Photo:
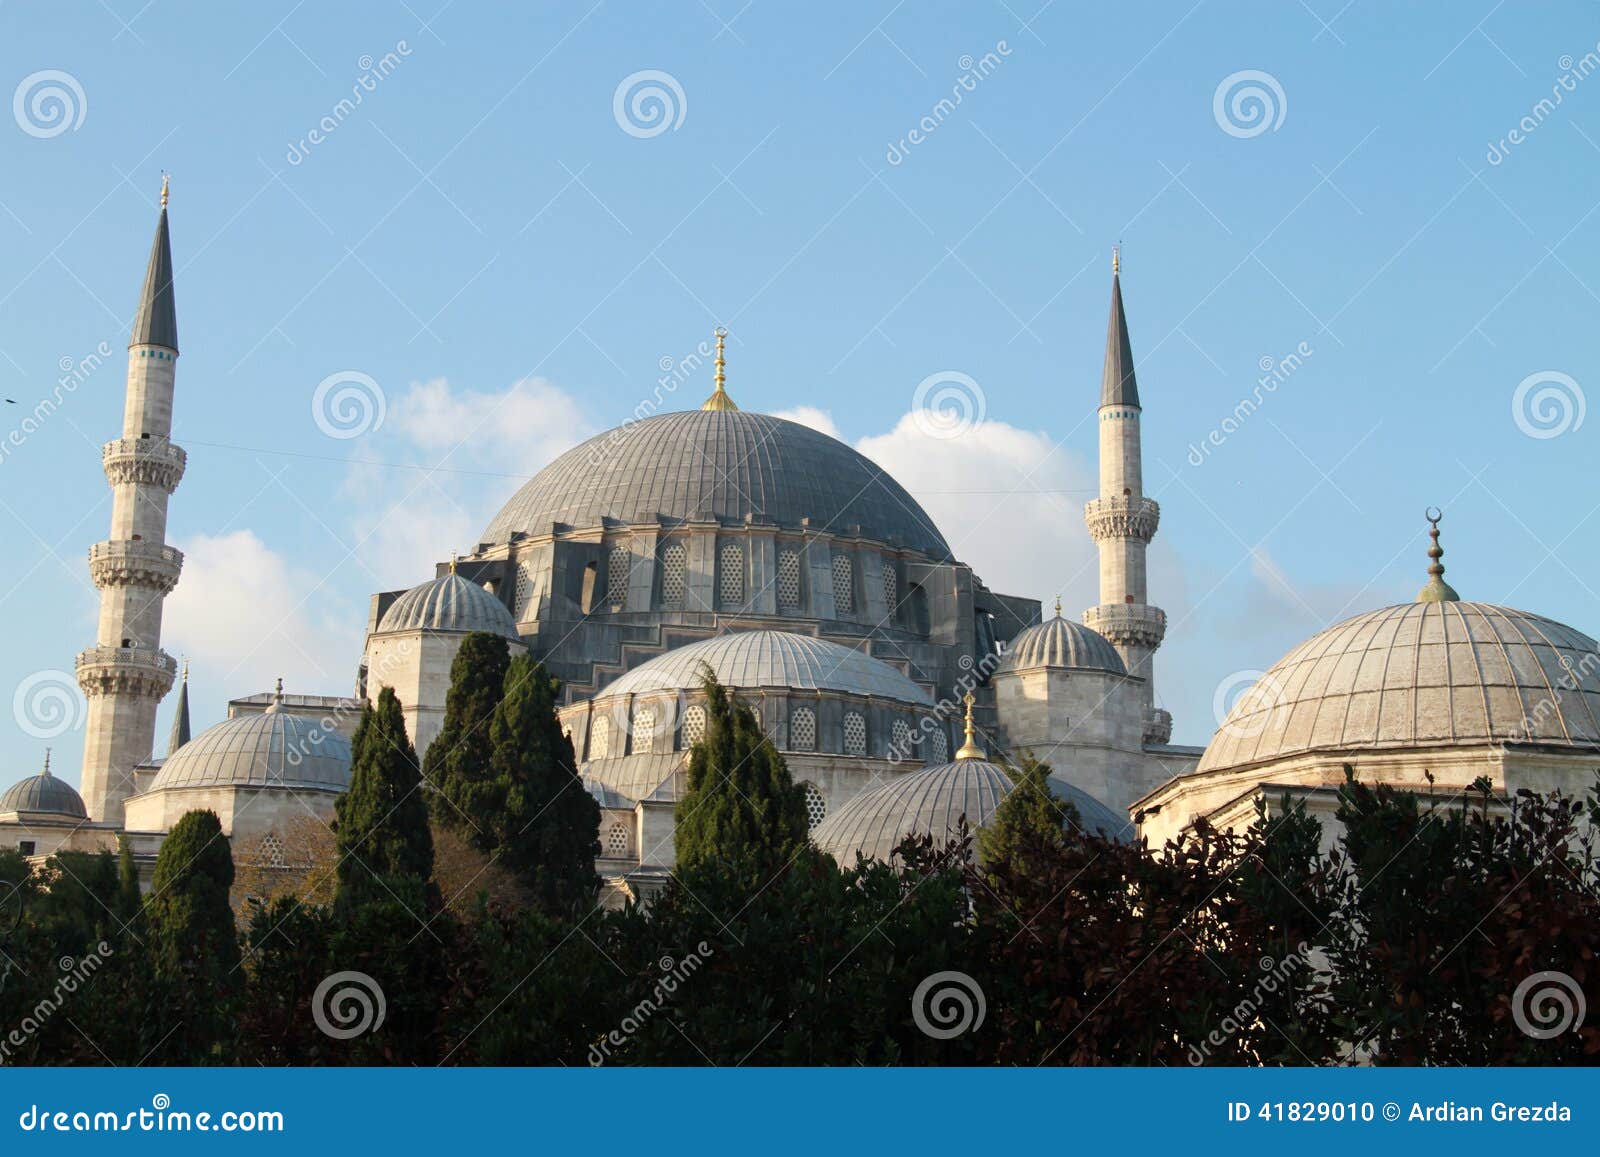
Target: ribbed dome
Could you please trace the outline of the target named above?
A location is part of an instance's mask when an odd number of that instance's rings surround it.
[[[1595,669],[1596,640],[1543,616],[1488,604],[1445,601],[1406,603],[1355,616],[1318,633],[1289,652],[1237,701],[1198,764],[1199,772],[1252,765],[1307,752],[1483,745],[1502,740],[1600,751],[1600,672]]]
[[[763,414],[733,410],[697,410],[657,415],[597,436],[567,452],[521,487],[481,536],[484,542],[504,542],[515,532],[548,533],[555,522],[590,529],[607,517],[629,523],[667,518],[743,523],[747,515],[787,528],[860,534],[880,543],[898,541],[941,560],[949,557],[949,548],[928,515],[892,477],[855,450],[809,427]]]
[[[665,690],[691,690],[700,687],[707,665],[725,687],[737,688],[783,687],[800,690],[829,690],[848,694],[878,696],[921,705],[931,704],[930,695],[896,668],[854,649],[807,636],[778,631],[762,630],[735,632],[677,648],[634,668],[601,690],[594,698],[600,699]]]
[[[487,632],[520,642],[515,622],[510,612],[501,601],[482,587],[452,572],[406,591],[385,612],[378,629],[380,633],[421,629],[456,632]]]
[[[349,786],[351,751],[348,741],[317,719],[285,713],[275,705],[264,712],[241,715],[224,720],[201,733],[166,759],[151,785],[150,791],[181,788],[246,786],[343,791]]]
[[[844,865],[854,865],[857,852],[886,862],[907,834],[932,834],[937,842],[956,837],[958,822],[965,815],[969,831],[975,836],[1015,785],[1004,769],[983,759],[967,759],[931,767],[894,779],[855,798],[822,821],[812,832],[813,842]],[[1055,777],[1049,778],[1050,789],[1057,798],[1074,805],[1087,830],[1119,839],[1125,839],[1129,823],[1086,793]]]
[[[1109,641],[1092,629],[1082,624],[1057,616],[1024,630],[1013,639],[997,669],[997,673],[1045,667],[1094,670],[1123,675],[1127,674],[1124,662]]]
[[[87,819],[86,807],[80,795],[73,787],[47,772],[24,779],[13,785],[0,796],[0,813],[16,811],[54,814],[75,819]]]

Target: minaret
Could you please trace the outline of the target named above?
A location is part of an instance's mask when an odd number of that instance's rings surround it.
[[[191,739],[191,726],[188,693],[188,663],[186,658],[183,665],[179,689],[179,695],[173,715],[166,753],[168,758]]]
[[[104,445],[101,462],[114,494],[110,538],[91,547],[88,568],[102,595],[96,645],[77,655],[77,678],[89,704],[80,793],[93,820],[121,825],[124,801],[133,791],[133,768],[152,757],[157,706],[174,682],[176,663],[159,648],[164,597],[177,585],[182,553],[165,544],[168,501],[183,474],[187,456],[170,439],[175,367],[178,349],[167,210],[168,188],[164,177],[159,218],[131,336],[122,436]]]
[[[1109,640],[1121,655],[1130,673],[1142,677],[1145,718],[1144,741],[1164,744],[1171,739],[1171,715],[1154,706],[1152,659],[1165,634],[1165,613],[1147,602],[1146,550],[1158,527],[1159,506],[1143,495],[1140,428],[1141,410],[1120,285],[1120,257],[1114,248],[1111,304],[1099,410],[1099,497],[1086,504],[1085,521],[1099,551],[1100,605],[1084,612],[1083,622]]]

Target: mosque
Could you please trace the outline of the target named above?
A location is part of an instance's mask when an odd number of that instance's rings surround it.
[[[163,601],[180,579],[183,555],[165,542],[168,504],[184,473],[186,453],[171,440],[178,343],[166,186],[130,342],[123,429],[101,454],[113,495],[111,536],[89,550],[89,571],[102,596],[97,637],[76,659],[88,709],[80,793],[45,769],[0,795],[0,842],[39,860],[58,850],[112,847],[124,835],[147,869],[165,833],[186,810],[212,808],[234,843],[270,857],[284,827],[307,816],[326,820],[350,776],[350,735],[368,694],[393,686],[419,753],[439,734],[452,661],[468,633],[490,632],[541,660],[562,682],[559,716],[584,784],[601,805],[599,870],[613,899],[650,894],[673,866],[673,817],[691,749],[707,728],[702,680],[709,670],[753,709],[804,791],[816,843],[839,856],[890,856],[903,834],[981,827],[1012,786],[1003,764],[1031,754],[1052,767],[1051,786],[1093,831],[1160,844],[1201,818],[1226,827],[1249,823],[1259,798],[1277,807],[1286,793],[1326,816],[1347,762],[1364,776],[1447,793],[1487,773],[1500,791],[1588,787],[1600,743],[1600,655],[1592,638],[1535,614],[1461,600],[1445,581],[1435,519],[1429,581],[1417,598],[1334,624],[1290,652],[1236,705],[1206,749],[1176,745],[1154,682],[1166,615],[1150,601],[1145,560],[1161,511],[1143,492],[1140,395],[1116,260],[1098,405],[1099,491],[1084,513],[1099,554],[1099,602],[1075,620],[1029,596],[992,592],[904,488],[858,451],[808,426],[738,408],[728,390],[722,331],[718,331],[713,391],[700,408],[634,419],[567,451],[520,489],[488,522],[478,541],[417,586],[372,595],[356,683],[349,695],[258,693],[231,700],[227,718],[191,736],[186,676],[160,647]],[[156,708],[176,683],[180,700],[163,756],[155,756]]]

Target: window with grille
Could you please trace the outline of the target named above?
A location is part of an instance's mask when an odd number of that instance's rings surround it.
[[[610,720],[603,715],[594,720],[591,729],[589,747],[589,758],[594,759],[603,759],[608,757],[610,753]]]
[[[802,785],[804,792],[804,798],[808,821],[808,828],[814,828],[826,818],[827,808],[826,802],[819,789],[813,783],[807,782]]]
[[[607,602],[614,608],[619,608],[625,605],[628,591],[631,556],[627,546],[618,545],[611,550],[608,560],[607,575]]]
[[[865,718],[860,712],[850,711],[843,718],[843,737],[845,754],[861,756],[866,754],[867,731]]]
[[[518,563],[514,593],[514,616],[517,621],[521,623],[531,597],[533,584],[533,561],[526,558]]]
[[[633,741],[632,750],[635,755],[653,752],[655,744],[656,712],[651,707],[637,708],[634,713],[632,735]]]
[[[662,554],[661,594],[663,606],[670,608],[683,607],[686,587],[686,546],[681,543],[672,543],[667,546]]]
[[[608,830],[606,840],[606,853],[609,857],[616,858],[624,857],[628,854],[631,844],[631,832],[625,823],[619,821],[613,823]]]
[[[699,704],[688,707],[684,714],[682,728],[682,744],[686,750],[704,739],[707,720],[705,708]]]
[[[799,551],[784,548],[779,554],[777,574],[777,597],[780,608],[787,610],[798,610],[801,606],[801,567]]]
[[[948,743],[945,731],[942,724],[937,726],[928,734],[927,741],[929,760],[930,764],[942,764],[948,762]]]
[[[897,756],[901,758],[909,757],[913,752],[911,740],[912,732],[910,725],[903,719],[895,719],[892,724],[891,731],[891,741],[888,754],[892,757]]]
[[[883,590],[887,617],[892,620],[897,614],[898,576],[893,561],[885,558],[883,566]]]
[[[843,554],[832,557],[832,578],[836,613],[840,615],[851,614],[854,610],[853,587],[853,567],[851,558]]]
[[[258,858],[260,863],[266,866],[274,868],[283,868],[288,866],[283,843],[275,833],[269,833],[261,839],[258,851]]]
[[[814,751],[816,744],[816,716],[813,708],[801,706],[791,712],[789,735],[791,749],[798,751]]]
[[[730,542],[721,546],[719,558],[719,596],[723,606],[737,606],[744,601],[744,552],[740,543]]]

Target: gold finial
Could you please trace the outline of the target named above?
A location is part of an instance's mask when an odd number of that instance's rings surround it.
[[[970,689],[964,697],[965,709],[965,741],[955,755],[955,760],[986,759],[986,753],[976,739],[973,712],[975,697]]]
[[[164,211],[167,208],[169,196],[169,175],[163,171],[162,177],[161,198],[161,207]]]
[[[1429,536],[1431,541],[1427,554],[1431,561],[1428,569],[1429,579],[1417,596],[1417,602],[1449,602],[1460,601],[1457,593],[1443,578],[1445,569],[1441,561],[1443,551],[1439,544],[1439,533],[1438,524],[1442,519],[1442,510],[1430,506],[1425,513],[1425,518],[1430,524]]]
[[[700,408],[710,411],[737,411],[738,407],[727,394],[725,388],[725,340],[728,331],[722,326],[715,329],[716,351],[714,371],[714,392]]]
[[[1054,609],[1056,618],[1060,620],[1062,613],[1062,604],[1060,596],[1058,594],[1055,598]]]
[[[267,713],[276,713],[280,711],[282,706],[283,692],[283,680],[281,676],[277,678],[275,689],[272,700],[266,709]]]
[[[1113,258],[1112,267],[1114,275],[1120,274],[1120,246],[1113,246]]]
[[[453,575],[457,573],[457,553],[452,549],[449,566],[449,573]]]

